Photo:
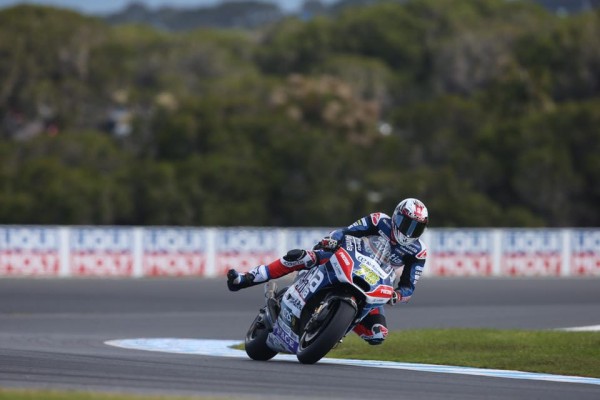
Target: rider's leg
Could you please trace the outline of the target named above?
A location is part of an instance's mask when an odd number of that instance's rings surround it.
[[[382,343],[385,339],[388,333],[385,315],[384,316],[383,307],[379,307],[374,309],[358,324],[353,329],[360,337],[372,345],[377,345]]]
[[[251,269],[246,273],[240,273],[235,270],[229,270],[227,275],[228,281],[227,281],[229,289],[233,291],[252,286],[265,282],[269,280],[278,278],[299,270],[311,268],[317,264],[319,259],[315,251],[309,250],[294,249],[289,251],[286,255],[266,265],[260,265]]]
[[[286,255],[272,262],[266,266],[269,274],[269,279],[275,279],[286,275],[294,271],[297,271],[303,269],[309,269],[316,265],[318,261],[318,258],[315,252],[311,250],[294,249],[289,251]]]

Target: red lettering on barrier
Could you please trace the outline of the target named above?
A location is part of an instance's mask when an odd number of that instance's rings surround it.
[[[4,251],[0,252],[0,275],[11,276],[57,276],[59,273],[59,258],[57,252],[27,251],[17,251]]]
[[[501,263],[501,274],[511,276],[559,276],[561,272],[562,262],[560,254],[554,254],[550,255],[546,254],[532,254],[528,255],[516,254],[505,254]]]
[[[204,275],[206,264],[206,258],[203,254],[197,253],[145,253],[143,261],[143,272],[144,276],[200,276]]]
[[[473,255],[457,254],[448,254],[438,253],[433,257],[431,259],[431,266],[427,266],[426,268],[430,268],[432,275],[437,276],[492,276],[492,260],[490,256],[485,254]]]
[[[129,277],[133,275],[133,257],[131,253],[127,252],[120,253],[108,252],[95,252],[91,254],[88,252],[72,252],[70,259],[72,276],[116,276]]]
[[[575,276],[600,276],[600,254],[590,253],[584,253],[574,254],[571,258],[571,274]]]

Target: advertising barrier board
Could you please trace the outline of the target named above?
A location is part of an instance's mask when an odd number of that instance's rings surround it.
[[[324,236],[330,232],[331,228],[277,228],[241,227],[237,228],[133,227],[106,227],[14,226],[0,226],[0,276],[11,277],[150,277],[183,276],[206,277],[223,276],[230,267],[244,272],[257,265],[272,262],[294,248],[310,249]],[[538,276],[553,277],[583,276],[600,277],[600,229],[428,229],[423,238],[428,248],[424,275],[431,276],[489,277],[494,276],[534,277]]]
[[[133,252],[133,230],[126,228],[108,228],[84,227],[82,228],[71,228],[70,233],[69,247],[70,253],[70,272],[72,276],[133,277],[133,267],[134,263]]]
[[[0,227],[0,276],[56,276],[60,274],[59,251],[59,228],[35,227],[25,227],[9,226],[7,227]]]
[[[585,229],[581,230],[573,231],[570,237],[571,242],[570,267],[570,276],[600,276],[600,230]]]
[[[491,230],[472,230],[444,229],[438,231],[433,234],[430,231],[428,237],[430,239],[429,250],[430,259],[426,264],[426,269],[429,269],[428,274],[436,276],[491,276],[493,272],[493,235]]]
[[[208,235],[207,230],[203,229],[171,228],[148,228],[143,231],[143,276],[203,276],[206,272]]]
[[[537,230],[516,229],[504,231],[502,239],[502,250],[500,274],[504,276],[560,276],[566,267],[563,263],[562,256],[563,248],[562,235],[561,231],[555,230]]]

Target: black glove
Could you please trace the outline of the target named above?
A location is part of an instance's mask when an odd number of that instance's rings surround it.
[[[252,274],[248,273],[244,273],[240,274],[234,269],[230,269],[227,273],[227,286],[230,291],[237,291],[241,289],[253,286],[253,282],[256,277]]]

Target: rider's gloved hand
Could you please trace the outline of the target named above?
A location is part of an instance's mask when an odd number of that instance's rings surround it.
[[[342,230],[335,230],[330,233],[330,235],[326,236],[317,243],[313,248],[313,250],[320,250],[335,251],[339,247],[342,240],[344,236]]]
[[[255,278],[254,274],[246,273],[239,273],[234,269],[230,269],[227,273],[227,285],[230,291],[237,291],[241,289],[246,288],[250,286],[253,286],[253,282]]]
[[[394,290],[392,297],[388,302],[388,304],[393,306],[402,300],[402,296],[400,292],[398,290]]]
[[[329,236],[325,236],[319,243],[320,248],[325,250],[334,251],[339,247],[339,241]]]

